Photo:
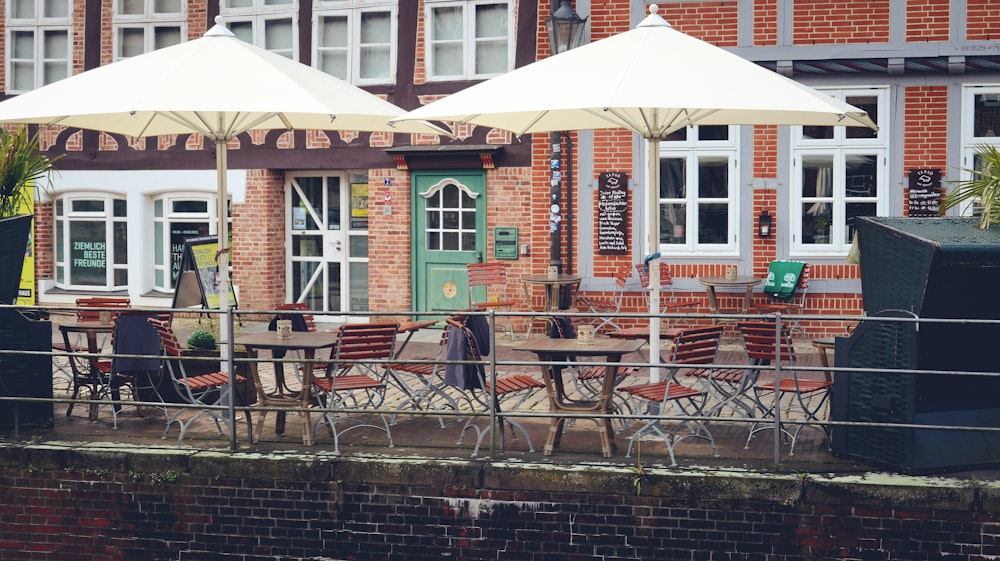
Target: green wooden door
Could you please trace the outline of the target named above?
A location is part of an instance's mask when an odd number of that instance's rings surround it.
[[[468,309],[469,303],[466,264],[483,260],[486,250],[486,197],[485,193],[486,181],[485,171],[462,170],[453,172],[414,172],[412,177],[413,247],[413,300],[416,311],[446,311]]]

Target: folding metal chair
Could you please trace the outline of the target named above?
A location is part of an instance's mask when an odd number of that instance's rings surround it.
[[[699,388],[681,384],[679,374],[686,370],[710,370],[716,359],[725,326],[716,325],[711,327],[688,329],[681,332],[675,340],[669,360],[665,365],[666,374],[663,381],[619,388],[618,391],[647,402],[647,410],[657,412],[656,416],[646,419],[644,424],[632,436],[626,456],[630,456],[633,445],[646,434],[651,432],[660,436],[667,448],[673,466],[677,466],[674,449],[677,443],[689,438],[700,438],[710,443],[715,457],[719,455],[712,435],[705,423],[697,418],[703,414],[710,392],[709,384],[703,378]],[[678,438],[678,432],[686,428],[688,432]],[[668,423],[674,426],[668,430],[663,427]]]
[[[780,364],[780,371],[776,367],[775,372],[780,374],[780,380],[758,381],[753,387],[754,399],[762,415],[760,420],[752,424],[745,447],[749,448],[750,442],[761,431],[777,429],[781,434],[790,439],[790,455],[794,455],[795,446],[801,430],[807,426],[821,430],[828,447],[830,447],[830,433],[828,428],[820,423],[819,414],[828,398],[834,382],[824,379],[805,379],[796,368],[796,355],[789,330],[783,325],[779,335],[776,322],[742,322],[737,325],[743,340],[748,359],[756,366]],[[779,407],[784,411],[776,428],[774,420],[779,413]],[[781,400],[787,396],[786,402],[783,408]],[[797,417],[787,419],[793,412]],[[763,401],[770,396],[769,404]],[[789,425],[796,425],[793,431]]]
[[[663,260],[659,261],[661,299],[660,304],[661,312],[668,313],[692,312],[698,302],[682,302],[677,299],[674,290],[672,268]],[[642,286],[646,291],[647,307],[649,295],[649,275],[646,264],[636,263],[635,267]],[[674,325],[688,327],[691,323],[684,318],[678,318]],[[669,298],[664,298],[665,294],[669,294]]]
[[[377,412],[384,400],[386,388],[386,373],[384,368],[394,357],[394,350],[398,328],[398,323],[373,323],[369,324],[345,324],[338,329],[338,338],[324,376],[312,378],[312,390],[323,413],[313,428],[314,433],[321,425],[326,425],[334,439],[334,453],[339,453],[339,441],[342,434],[358,428],[366,429],[363,437],[367,439],[367,428],[385,431],[389,448],[393,447],[389,420],[385,414]],[[338,430],[338,424],[346,424],[350,425]]]
[[[166,321],[150,318],[146,320],[154,327],[160,338],[163,368],[170,376],[177,393],[185,404],[205,406],[219,406],[228,404],[231,397],[237,395],[229,385],[229,372],[214,372],[193,376],[188,375],[182,357],[184,352],[170,324]],[[177,443],[178,448],[191,425],[202,416],[207,416],[213,420],[220,435],[224,434],[221,425],[236,421],[228,418],[219,411],[208,408],[199,409],[197,413],[184,421],[183,416],[189,412],[189,408],[179,408],[168,419],[162,438],[166,439],[171,426],[176,422],[180,428],[180,434]],[[248,427],[248,439],[252,436],[251,418],[247,414],[246,419]],[[247,379],[237,374],[234,379],[239,383],[244,383]]]
[[[614,278],[616,285],[615,292],[611,298],[606,298],[578,295],[576,299],[576,307],[590,313],[602,314],[603,317],[590,318],[590,322],[595,326],[596,333],[606,326],[610,326],[617,330],[621,327],[615,322],[616,316],[620,313],[627,283],[631,275],[631,266],[627,264],[621,266],[615,271]]]
[[[484,263],[467,263],[468,283],[470,308],[482,310],[489,309],[510,311],[517,301],[507,296],[507,264],[499,262],[488,262]],[[510,317],[508,315],[504,332],[514,339],[513,325]]]

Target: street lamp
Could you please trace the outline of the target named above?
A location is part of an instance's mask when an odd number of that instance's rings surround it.
[[[552,54],[558,54],[579,46],[582,41],[587,18],[581,18],[570,5],[569,0],[561,0],[558,7],[546,21],[546,25],[550,40]]]
[[[561,167],[562,153],[561,147],[563,132],[552,132],[550,136],[551,153],[550,158],[550,242],[550,267],[556,267],[557,271],[562,272],[561,241],[562,220],[561,187],[562,180],[565,176],[568,191],[572,189],[571,162],[572,155],[571,146],[566,171]],[[550,40],[550,49],[552,54],[558,54],[579,46],[582,42],[587,18],[581,18],[570,5],[569,0],[561,0],[559,5],[545,21]],[[560,298],[559,308],[568,307],[568,290]],[[571,193],[568,198],[567,205],[571,202]]]

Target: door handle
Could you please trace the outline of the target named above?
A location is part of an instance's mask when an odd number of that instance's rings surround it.
[[[334,243],[334,248],[337,252],[342,251],[342,241],[340,240],[335,240]]]
[[[476,253],[476,261],[481,263],[484,262],[483,259],[483,255],[481,251],[480,251]]]

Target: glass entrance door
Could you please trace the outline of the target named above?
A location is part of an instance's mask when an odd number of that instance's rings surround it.
[[[306,302],[313,311],[334,312],[368,312],[368,183],[366,173],[292,173],[286,180],[287,236],[288,260],[286,283],[289,302]],[[334,321],[347,321],[347,315],[330,317]]]

